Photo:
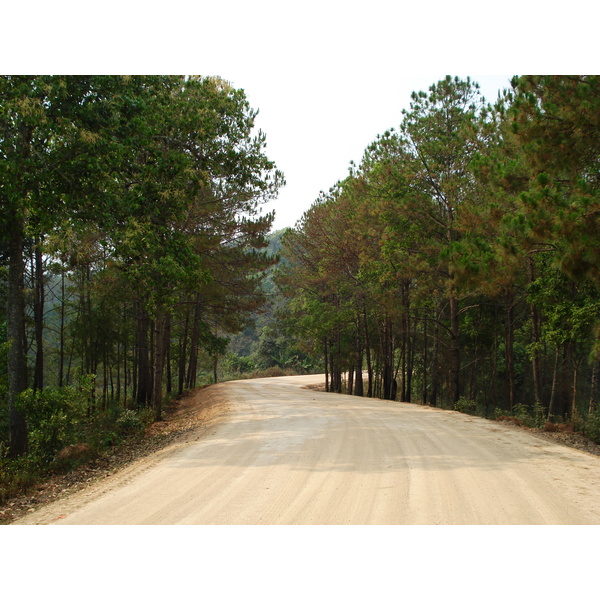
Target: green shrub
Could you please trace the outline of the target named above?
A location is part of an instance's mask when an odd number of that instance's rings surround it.
[[[589,439],[597,444],[600,444],[600,412],[596,411],[589,415],[585,423],[584,428],[584,433]]]
[[[130,409],[124,409],[117,419],[116,424],[118,432],[124,435],[138,433],[144,430],[145,426],[141,418],[140,413]]]
[[[225,371],[230,374],[235,374],[239,375],[252,372],[255,368],[255,363],[250,357],[244,356],[239,356],[233,353],[229,352],[222,362],[222,366]]]
[[[530,406],[523,404],[515,404],[512,411],[512,416],[518,419],[521,423],[527,427],[535,428],[539,428],[543,427],[546,421],[546,414],[544,408],[538,405],[534,406]]]
[[[6,448],[2,448],[3,453],[0,457],[0,504],[8,500],[8,499],[16,496],[30,488],[38,482],[41,470],[40,469],[39,462],[34,456],[26,455],[11,459],[5,458],[5,452]]]
[[[517,404],[513,406],[512,415],[524,424],[528,425],[531,420],[531,416],[529,407],[524,404]]]
[[[503,420],[515,422],[527,427],[536,428],[542,428],[546,422],[546,413],[544,409],[541,405],[535,406],[530,406],[523,404],[515,404],[512,411],[495,408],[493,419],[498,420]]]
[[[469,399],[461,396],[455,405],[455,410],[461,412],[472,415],[478,415],[478,410],[477,401]]]
[[[85,428],[86,420],[87,401],[83,399],[81,391],[72,387],[48,388],[35,391],[29,389],[22,393],[18,402],[25,415],[28,429],[29,443],[29,453],[33,459],[39,460],[42,464],[51,461],[58,452],[67,446],[77,443]]]

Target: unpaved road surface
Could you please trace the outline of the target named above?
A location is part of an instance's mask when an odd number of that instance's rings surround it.
[[[600,524],[600,458],[558,445],[484,419],[426,407],[311,391],[301,387],[322,382],[322,376],[304,376],[230,382],[214,386],[213,391],[229,397],[228,413],[221,423],[187,444],[138,462],[123,472],[26,516],[14,524],[487,524]]]

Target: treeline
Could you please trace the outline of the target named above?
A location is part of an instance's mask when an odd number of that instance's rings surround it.
[[[215,367],[227,344],[226,334],[243,330],[247,319],[265,300],[259,284],[264,270],[275,261],[264,251],[274,215],[261,213],[261,205],[275,196],[284,178],[265,154],[265,135],[253,130],[256,113],[249,105],[244,93],[218,78],[166,76],[5,76],[0,79],[0,288],[3,299],[0,320],[2,364],[0,371],[0,450],[9,457],[43,454],[46,461],[67,444],[87,440],[85,428],[109,415],[122,416],[125,409],[144,407],[160,420],[165,397],[195,386],[200,369],[207,361]]]
[[[361,165],[352,165],[349,176],[320,197],[283,239],[285,263],[278,282],[288,297],[287,324],[323,358],[328,390],[459,409],[487,416],[512,411],[538,424],[549,420],[591,424],[598,392],[600,277],[600,78],[593,76],[516,76],[493,107],[482,98],[476,82],[449,77],[431,86],[428,92],[415,93],[398,129],[387,131],[365,150]]]

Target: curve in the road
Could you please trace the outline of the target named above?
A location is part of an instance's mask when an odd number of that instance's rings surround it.
[[[600,458],[548,442],[487,420],[421,406],[311,391],[301,387],[322,380],[322,376],[308,376],[221,383],[218,389],[230,398],[229,418],[203,438],[142,468],[134,469],[118,487],[108,482],[90,494],[77,496],[26,517],[21,523],[100,524],[600,524]]]

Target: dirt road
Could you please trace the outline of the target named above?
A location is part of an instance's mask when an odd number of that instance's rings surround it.
[[[23,518],[17,524],[600,524],[600,458],[538,439],[524,432],[463,414],[400,403],[315,392],[300,387],[322,381],[322,376],[306,376],[223,383],[213,389],[230,397],[228,418],[201,438],[172,452],[141,461],[122,473]]]

